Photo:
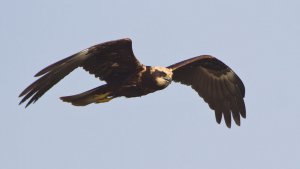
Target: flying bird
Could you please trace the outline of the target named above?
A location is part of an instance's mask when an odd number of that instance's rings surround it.
[[[227,127],[231,128],[231,121],[232,117],[236,124],[240,126],[240,117],[246,118],[246,110],[243,98],[245,97],[245,88],[241,80],[232,69],[221,61],[214,57],[209,55],[202,55],[182,61],[167,67],[153,66],[146,66],[139,62],[135,56],[132,49],[132,41],[127,38],[102,43],[88,48],[48,66],[37,73],[34,77],[41,77],[34,82],[21,92],[19,97],[23,97],[20,104],[28,100],[26,107],[35,102],[42,96],[52,87],[76,68],[81,67],[101,80],[107,83],[100,86],[82,93],[74,95],[61,97],[62,101],[70,103],[76,106],[85,106],[92,103],[103,103],[122,96],[127,98],[143,96],[166,88],[172,81],[184,84],[193,88],[215,112],[215,116],[217,123],[221,123],[222,117],[224,117]]]

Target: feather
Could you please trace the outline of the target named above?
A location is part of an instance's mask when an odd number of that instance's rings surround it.
[[[40,71],[34,76],[42,76],[26,88],[20,93],[19,97],[23,97],[20,103],[21,104],[27,100],[30,99],[25,107],[35,102],[57,83],[75,69],[79,67],[83,67],[87,71],[92,74],[93,74],[101,80],[105,80],[108,84],[112,83],[113,84],[120,83],[135,73],[143,68],[143,66],[135,57],[132,50],[132,43],[130,39],[121,39],[119,40],[111,41],[99,44],[86,49],[79,52],[75,54],[50,65]],[[111,65],[117,65],[119,66],[116,68]]]
[[[207,55],[201,55],[172,65],[167,68],[173,69],[173,80],[192,87],[208,104],[210,108],[215,110],[216,121],[220,124],[222,117],[223,113],[227,127],[231,127],[231,115],[235,121],[238,126],[240,123],[239,115],[246,118],[246,111],[245,104],[243,99],[245,92],[245,88],[240,78],[236,75],[232,69],[222,62],[214,57]],[[201,76],[201,80],[189,80],[192,79],[198,79],[197,76]]]

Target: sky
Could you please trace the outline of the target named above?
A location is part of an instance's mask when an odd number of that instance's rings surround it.
[[[183,1],[159,0],[143,1],[139,0],[125,1],[112,0],[108,1],[82,1],[60,0],[42,1],[34,0],[20,1],[1,1],[0,9],[1,83],[0,139],[0,168],[7,169],[172,169],[291,169],[300,168],[300,126],[299,95],[300,33],[300,0],[253,0],[243,1],[235,0],[219,1],[189,0]],[[75,107],[61,101],[58,97],[79,93],[95,87],[103,83],[81,69],[77,69],[46,93],[39,101],[25,109],[24,105],[18,106],[20,92],[36,79],[32,76],[46,66],[79,51],[95,44],[126,37],[132,39],[134,53],[143,64],[165,66],[202,54],[210,54],[220,59],[232,68],[244,82],[246,89],[245,101],[247,110],[247,118],[243,119],[240,127],[234,126],[228,130],[223,121],[219,126],[215,121],[214,113],[202,99],[189,87],[173,82],[167,89],[139,98],[126,99],[122,98],[103,104],[94,104],[84,107]]]

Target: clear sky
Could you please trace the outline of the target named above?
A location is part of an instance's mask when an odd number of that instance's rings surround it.
[[[179,1],[170,0],[132,1],[85,1],[61,0],[41,1],[35,0],[17,1],[1,1],[0,9],[1,83],[0,141],[0,169],[7,169],[200,169],[293,169],[300,168],[300,122],[299,99],[300,31],[300,0],[254,0],[242,1],[238,0],[216,1],[191,0]],[[103,84],[79,68],[54,87],[35,104],[25,109],[17,104],[20,100],[17,96],[25,87],[36,79],[32,76],[46,66],[94,44],[126,37],[132,38],[135,55],[143,64],[166,66],[202,54],[211,54],[228,64],[242,79],[246,88],[247,119],[243,119],[241,127],[234,126],[229,130],[223,122],[219,126],[215,121],[214,113],[191,88],[173,82],[167,89],[140,98],[128,99],[117,99],[105,104],[95,104],[85,107],[74,107],[59,100],[60,96],[75,94]]]

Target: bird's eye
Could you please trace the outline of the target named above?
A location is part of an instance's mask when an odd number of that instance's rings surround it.
[[[166,73],[164,72],[160,72],[160,76],[165,77],[166,75]]]

